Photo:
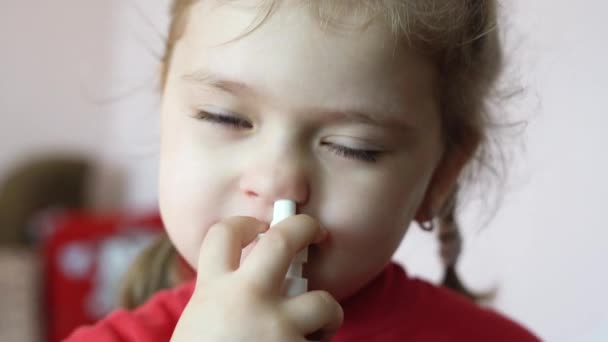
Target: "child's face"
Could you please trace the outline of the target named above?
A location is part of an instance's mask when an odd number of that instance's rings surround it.
[[[439,114],[434,89],[435,72],[426,59],[395,45],[389,32],[380,25],[371,25],[367,31],[322,31],[318,22],[305,7],[285,5],[253,33],[243,36],[259,13],[255,9],[230,5],[213,6],[213,1],[203,1],[192,8],[184,34],[175,47],[163,99],[160,189],[160,208],[169,234],[178,249],[191,265],[196,265],[199,248],[209,227],[223,218],[236,215],[252,216],[269,223],[274,200],[285,198],[298,201],[298,212],[317,218],[330,233],[329,239],[311,250],[305,273],[312,289],[325,289],[339,299],[347,297],[381,271],[395,251],[422,201],[441,154]],[[375,151],[380,153],[340,153],[339,148]],[[232,121],[218,122],[217,115],[232,117]],[[367,120],[364,116],[373,116],[378,123]],[[246,257],[251,245],[243,251]]]

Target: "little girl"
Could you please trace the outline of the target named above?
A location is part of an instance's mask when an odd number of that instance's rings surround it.
[[[162,103],[160,170],[160,210],[170,240],[184,262],[196,270],[196,278],[156,293],[133,311],[119,310],[94,326],[77,329],[68,341],[339,341],[539,341],[524,328],[452,290],[411,278],[391,259],[413,219],[425,230],[432,230],[436,221],[440,222],[444,261],[448,269],[447,285],[463,292],[454,271],[459,239],[454,214],[458,190],[463,187],[463,169],[486,151],[491,121],[486,106],[501,67],[501,52],[496,27],[496,2],[489,0],[355,0],[349,1],[327,0],[174,0],[171,29],[162,66]],[[280,291],[291,259],[309,245],[310,255],[304,270],[311,291],[288,299]],[[275,200],[294,200],[299,213],[268,229]]]

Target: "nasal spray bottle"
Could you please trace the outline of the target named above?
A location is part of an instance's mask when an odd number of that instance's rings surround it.
[[[283,294],[288,297],[293,297],[307,292],[307,279],[302,276],[303,264],[308,261],[308,247],[298,253],[290,264],[283,286]],[[285,219],[296,214],[296,205],[294,201],[282,199],[283,200],[277,200],[274,204],[273,219],[269,227],[271,227]],[[319,342],[315,340],[310,340],[310,342]]]
[[[307,292],[307,279],[302,277],[303,264],[308,261],[308,248],[305,248],[296,255],[289,268],[283,286],[283,294],[288,297],[293,297]],[[275,202],[274,205],[273,219],[269,227],[271,227],[285,219],[296,214],[296,205],[294,201],[282,199]]]

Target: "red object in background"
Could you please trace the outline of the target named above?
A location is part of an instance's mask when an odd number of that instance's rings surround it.
[[[52,218],[50,233],[41,243],[41,256],[44,274],[42,288],[44,304],[42,308],[43,326],[43,334],[48,342],[57,342],[68,336],[76,327],[87,324],[91,324],[103,317],[113,307],[118,282],[135,255],[149,242],[163,231],[160,216],[156,213],[148,215],[130,215],[126,214],[100,215],[78,212],[67,212]]]

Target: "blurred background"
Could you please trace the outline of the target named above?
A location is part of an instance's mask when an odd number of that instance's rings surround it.
[[[78,324],[95,321],[113,308],[120,278],[132,258],[161,231],[161,223],[156,212],[156,184],[158,140],[158,110],[157,71],[168,21],[168,0],[28,0],[1,0],[0,11],[0,341],[57,341]],[[465,245],[459,268],[468,286],[480,290],[498,287],[498,296],[491,306],[517,320],[548,341],[608,341],[608,231],[602,207],[608,197],[608,104],[608,49],[606,38],[608,23],[604,18],[608,5],[600,1],[502,1],[508,69],[506,81],[519,83],[525,90],[506,108],[514,118],[527,120],[526,130],[514,146],[511,177],[502,205],[492,220],[485,224],[483,197],[467,206],[463,221]],[[441,276],[436,237],[413,228],[395,256],[412,274],[438,283]]]

